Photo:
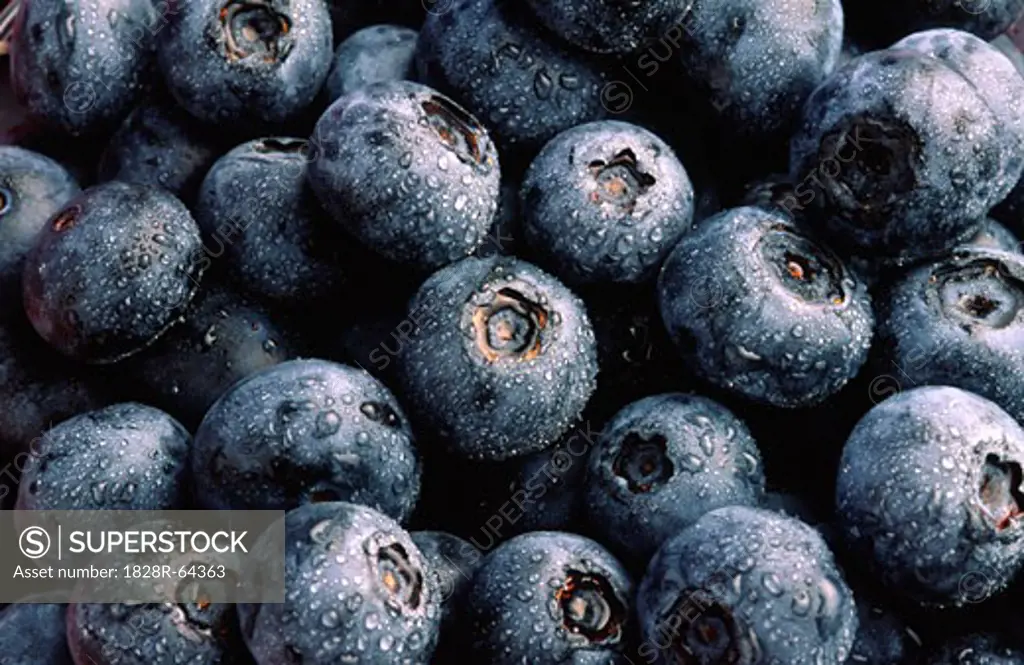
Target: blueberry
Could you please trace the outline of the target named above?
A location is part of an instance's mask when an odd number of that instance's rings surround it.
[[[614,663],[626,649],[632,630],[633,582],[617,560],[596,542],[578,535],[549,531],[538,531],[518,536],[500,546],[488,555],[475,575],[469,592],[464,621],[465,638],[464,647],[470,651],[472,661],[500,665],[516,663]]]
[[[967,79],[984,98],[989,108],[998,115],[1000,121],[1009,134],[1007,141],[1011,146],[1011,161],[1007,168],[1008,177],[1000,183],[1001,188],[995,198],[1000,201],[1009,193],[1020,178],[1020,174],[1024,168],[1024,80],[1012,62],[1002,51],[970,33],[949,29],[936,29],[909,35],[892,46],[894,50],[913,50],[940,60]]]
[[[43,435],[22,475],[17,506],[18,510],[164,510],[185,508],[187,460],[191,437],[181,424],[162,411],[136,403],[121,403],[76,416],[57,425]]]
[[[467,258],[434,274],[423,285],[409,306],[409,319],[417,326],[400,351],[398,373],[407,405],[425,433],[438,436],[452,451],[473,459],[501,460],[542,450],[557,440],[580,414],[594,389],[597,368],[594,335],[582,301],[557,281],[530,264],[513,258],[496,257],[489,259]]]
[[[992,400],[1019,421],[1024,421],[1024,355],[1021,351],[1024,331],[1024,257],[996,250],[977,248],[956,251],[945,260],[913,270],[891,288],[879,308],[879,348],[885,372],[903,385],[942,385],[955,386]]]
[[[58,351],[73,358],[94,363],[110,363],[134,354],[151,344],[175,322],[194,293],[204,265],[194,260],[201,247],[199,229],[186,207],[172,195],[155,188],[112,181],[90,189],[75,198],[51,218],[26,259],[23,278],[24,305],[29,318],[37,332]]]
[[[0,411],[0,459],[13,458],[14,465],[20,471],[30,455],[36,449],[38,437],[49,427],[81,413],[99,408],[109,402],[102,379],[93,376],[82,367],[71,365],[43,342],[27,324],[19,321],[0,324],[0,374],[4,379],[0,384],[0,404],[5,405]],[[0,484],[0,499],[8,495],[9,489],[6,482]]]
[[[130,113],[113,136],[101,159],[99,167],[99,181],[116,180],[164,188],[191,206],[194,202],[200,184],[207,171],[221,153],[221,141],[164,95],[153,95],[145,100]]]
[[[758,0],[695,0],[689,4],[680,28],[675,29],[680,41],[679,54],[686,77],[711,104],[727,129],[755,138],[789,133],[805,100],[836,65],[842,46],[843,10],[840,0],[830,0],[808,3],[764,2]],[[661,51],[652,47],[651,54]]]
[[[646,398],[625,406],[605,427],[590,457],[583,504],[590,526],[600,541],[628,560],[644,565],[663,542],[693,523],[706,512],[727,505],[758,506],[764,493],[764,471],[757,445],[744,424],[724,407],[707,398],[674,392]]]
[[[985,39],[991,39],[1009,28],[1024,10],[1024,0],[864,0],[857,2],[845,3],[849,19],[848,23],[850,34],[872,46],[879,47],[914,31],[932,28],[956,28],[973,33]]]
[[[14,146],[0,146],[0,304],[0,315],[5,319],[15,315],[21,316],[21,281],[24,259],[46,222],[69,200],[79,193],[79,187],[74,178],[59,164],[46,156]]]
[[[542,0],[528,0],[529,4],[542,24],[560,37],[583,49],[599,53],[632,53],[647,43],[664,36],[673,28],[677,30],[687,14],[687,8],[675,0],[653,0],[642,2],[624,3],[613,0],[587,0],[583,2],[571,0],[561,0],[550,2]]]
[[[865,600],[860,594],[857,598],[858,628],[850,656],[846,661],[847,665],[899,665],[916,661],[920,644],[917,634],[896,614],[889,609]]]
[[[663,545],[650,564],[638,591],[637,609],[644,640],[637,653],[648,662],[664,665],[671,663],[843,663],[850,653],[857,625],[853,595],[834,563],[832,554],[816,530],[795,519],[756,508],[733,506],[713,510]]]
[[[497,152],[483,126],[458,105],[431,89],[412,82],[392,81],[361,88],[334,102],[318,121],[312,139],[318,157],[308,167],[308,180],[328,211],[340,225],[372,249],[390,259],[424,270],[435,269],[470,254],[482,244],[496,211],[500,178]]]
[[[11,44],[12,85],[19,102],[31,116],[60,131],[74,135],[101,132],[116,125],[129,111],[148,85],[154,62],[155,36],[166,23],[170,11],[167,3],[147,0],[99,0],[89,3],[67,3],[60,0],[21,2]]]
[[[246,650],[239,631],[234,605],[208,603],[192,604],[145,603],[141,604],[72,604],[68,612],[67,642],[76,662],[91,665],[160,665],[185,662],[196,665],[248,665],[253,662]]]
[[[4,665],[74,665],[67,646],[65,624],[66,606],[59,604],[36,604],[12,604],[0,610],[0,648]]]
[[[472,544],[454,535],[438,531],[417,531],[410,534],[411,539],[423,556],[433,584],[439,589],[438,594],[441,600],[442,624],[446,632],[458,630],[458,615],[466,601],[471,581],[484,556]]]
[[[328,73],[333,48],[330,18],[326,4],[321,0],[270,0],[253,4],[244,0],[195,0],[181,3],[159,36],[158,60],[167,87],[181,106],[192,115],[205,122],[244,132],[260,131],[291,120],[313,102]]]
[[[1021,493],[1021,463],[1024,458],[1024,430],[1004,411],[990,401],[957,388],[925,386],[890,397],[868,412],[855,428],[844,448],[836,488],[837,515],[843,532],[851,547],[886,587],[916,601],[933,606],[960,606],[989,596],[1004,587],[1024,564],[1024,528],[1019,518],[1024,509],[1024,497]]]
[[[368,505],[402,522],[412,513],[419,493],[420,465],[409,424],[389,390],[364,371],[322,360],[294,360],[265,369],[236,384],[212,406],[196,432],[192,461],[200,505],[212,509],[255,510],[288,510],[306,502],[347,501]]]
[[[325,89],[331,102],[358,89],[374,83],[389,81],[410,80],[414,74],[414,57],[418,33],[410,28],[388,24],[382,24],[363,28],[350,36],[338,46],[325,85]]]
[[[242,144],[218,159],[204,179],[195,211],[196,219],[206,238],[207,252],[211,257],[225,256],[229,273],[242,289],[271,305],[282,306],[328,302],[337,297],[344,282],[342,250],[353,241],[339,233],[306,182],[308,145],[305,140],[285,138],[264,138]]]
[[[590,56],[573,51],[541,30],[527,7],[512,0],[452,0],[452,11],[430,13],[421,29],[416,57],[419,80],[435,87],[458,100],[493,131],[504,158],[515,153],[530,154],[559,133],[576,125],[606,117],[607,111],[601,102],[606,83],[603,64]]]
[[[998,94],[984,89],[989,78],[973,76],[974,63],[997,77],[1001,55],[956,56],[951,53],[947,60],[909,49],[873,52],[857,58],[838,70],[811,95],[804,110],[803,121],[791,143],[791,174],[797,186],[789,205],[813,218],[837,238],[850,253],[871,255],[889,260],[906,261],[940,255],[974,233],[988,210],[1002,199],[1020,176],[1022,162],[1017,131],[1005,122],[1006,105],[997,104]],[[1014,94],[1024,95],[1023,80]]]
[[[153,345],[128,361],[127,373],[138,381],[154,404],[164,408],[191,429],[195,428],[213,403],[233,385],[249,375],[287,360],[296,355],[291,339],[278,323],[266,310],[230,289],[205,281],[182,321]]]
[[[369,508],[348,503],[330,502],[302,506],[286,513],[285,603],[238,606],[245,641],[259,665],[294,663],[313,665],[355,662],[367,665],[423,664],[429,661],[437,640],[441,614],[438,588],[429,582],[428,563],[409,536],[395,521]]]
[[[689,366],[708,382],[748,398],[781,407],[811,406],[834,394],[855,375],[865,361],[872,337],[873,317],[866,288],[831,251],[802,233],[787,216],[752,207],[731,209],[705,221],[683,237],[664,264],[658,282],[661,315],[665,325]]]
[[[580,125],[565,131],[549,142],[531,164],[522,184],[522,204],[525,238],[541,265],[570,284],[603,282],[634,283],[650,280],[671,249],[690,226],[693,212],[693,189],[685,169],[666,142],[641,127],[618,121],[602,121]]]
[[[975,633],[956,638],[949,641],[929,654],[927,662],[931,665],[1024,665],[1024,649],[1009,644],[1007,640],[999,635],[984,633]]]

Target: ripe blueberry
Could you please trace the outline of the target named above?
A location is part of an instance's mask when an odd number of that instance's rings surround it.
[[[160,189],[114,181],[96,186],[74,198],[48,221],[25,262],[23,280],[23,295],[26,314],[39,335],[60,352],[75,359],[93,363],[111,363],[138,352],[160,337],[181,315],[195,291],[204,266],[195,260],[201,246],[199,228],[182,202]]]
[[[17,506],[18,510],[167,510],[184,508],[187,496],[187,460],[192,438],[183,426],[164,412],[138,403],[122,403],[78,415],[57,425],[44,434],[22,475]]]
[[[594,335],[582,301],[556,280],[530,264],[510,257],[496,257],[488,259],[467,258],[432,275],[409,304],[409,317],[418,326],[401,349],[398,371],[402,397],[426,435],[439,437],[449,449],[472,459],[502,460],[541,450],[553,444],[581,413],[594,388],[597,369]]]
[[[420,464],[407,419],[388,389],[364,371],[331,362],[311,359],[285,362],[261,371],[235,384],[209,410],[197,431],[191,459],[199,504],[208,509],[287,510],[308,502],[345,501],[368,505],[402,522],[411,514],[419,494]]]
[[[693,211],[693,190],[687,172],[670,147],[656,135],[636,125],[615,121],[603,121],[579,125],[560,134],[543,147],[524,177],[521,199],[525,236],[540,265],[568,283],[635,283],[650,280],[683,233],[689,229]]]
[[[960,606],[986,598],[1005,587],[1024,564],[1024,496],[1021,491],[1021,465],[1024,458],[1024,430],[1004,411],[991,401],[957,388],[925,386],[890,397],[868,412],[855,427],[844,447],[836,488],[837,518],[848,544],[882,583],[903,596],[930,606]]]
[[[429,88],[406,80],[369,85],[335,101],[319,119],[311,139],[316,155],[308,169],[308,180],[333,219],[370,248],[388,258],[424,270],[432,270],[471,254],[482,244],[496,212],[500,179],[498,154],[486,130],[475,118],[449,99]]]
[[[686,363],[705,380],[756,401],[782,407],[812,406],[835,393],[855,375],[866,360],[874,321],[865,285],[828,249],[806,236],[786,215],[751,207],[731,209],[705,221],[683,236],[664,264],[658,282],[661,316]]]
[[[437,642],[441,613],[437,586],[430,583],[426,560],[407,533],[391,519],[367,507],[347,503],[329,502],[302,506],[286,513],[285,603],[238,606],[244,638],[258,665],[273,665],[300,662],[306,665],[335,665],[341,661],[378,665],[427,664]]]

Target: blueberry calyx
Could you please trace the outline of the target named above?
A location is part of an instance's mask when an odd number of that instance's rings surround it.
[[[12,192],[7,188],[0,186],[0,216],[7,214],[13,206],[14,197]]]
[[[289,50],[289,44],[282,39],[291,30],[291,21],[289,17],[276,11],[265,3],[240,0],[233,0],[220,9],[220,17],[227,58],[232,61],[241,60],[253,55],[261,56],[265,62],[272,63],[284,58]]]
[[[472,317],[476,346],[489,362],[495,362],[502,358],[513,358],[523,362],[537,358],[543,352],[542,333],[546,328],[550,317],[544,307],[511,288],[502,288],[493,294],[491,301],[477,306]]]
[[[631,431],[625,438],[612,466],[614,473],[625,479],[629,490],[634,493],[647,493],[664,484],[674,474],[674,466],[666,454],[667,442],[664,436],[656,435],[646,439]]]
[[[638,198],[647,191],[656,183],[656,179],[649,174],[640,170],[635,153],[628,148],[618,152],[610,161],[598,160],[591,161],[588,167],[598,186],[590,194],[590,200],[595,203],[610,203],[631,211],[635,206]]]
[[[761,258],[774,272],[780,284],[790,292],[808,302],[840,306],[847,302],[849,295],[843,285],[844,270],[838,259],[806,237],[795,233],[791,227],[784,225],[773,225],[758,241]]]
[[[53,220],[52,225],[53,231],[62,232],[71,229],[77,221],[78,217],[82,210],[80,206],[71,206],[60,212]]]
[[[670,612],[670,622],[664,626],[678,626],[671,634],[671,651],[678,665],[701,665],[708,663],[734,664],[744,662],[757,662],[753,659],[743,659],[745,652],[752,651],[751,645],[740,639],[739,627],[731,612],[719,602],[710,600],[708,593],[702,589],[680,593],[680,599]],[[709,603],[705,605],[696,599],[707,599]]]
[[[616,596],[609,582],[601,576],[570,569],[562,586],[555,593],[555,598],[562,613],[564,627],[571,633],[581,635],[594,644],[605,644],[617,642],[622,635],[622,626],[626,613],[623,605]]]
[[[998,329],[1006,327],[1013,323],[1024,300],[1024,287],[1005,264],[993,260],[977,259],[964,264],[943,267],[935,271],[929,278],[929,283],[934,286],[933,292],[938,299],[938,305],[946,317],[958,322],[968,332],[976,326]]]
[[[842,126],[824,136],[819,145],[818,163],[833,162],[839,165],[838,172],[830,174],[823,168],[818,169],[825,195],[830,199],[831,205],[849,219],[856,220],[857,226],[878,231],[885,228],[889,220],[885,208],[918,186],[916,168],[921,152],[921,141],[915,131],[906,123],[893,120],[882,121],[865,114],[852,117]]]
[[[480,165],[485,165],[480,139],[486,131],[469,115],[439,96],[432,96],[420,103],[428,123],[444,145],[454,152],[462,162]]]
[[[988,454],[985,459],[979,496],[983,513],[993,522],[997,531],[1003,531],[1014,523],[1024,512],[1024,495],[1021,491],[1022,473],[1021,465],[1014,461],[1004,461],[994,454]]]
[[[376,555],[376,570],[377,578],[381,588],[389,598],[397,602],[400,606],[414,610],[420,607],[423,591],[423,573],[410,561],[406,549],[399,543],[392,543],[378,549]]]

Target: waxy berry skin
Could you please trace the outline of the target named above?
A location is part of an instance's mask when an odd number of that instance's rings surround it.
[[[974,234],[989,210],[1007,196],[1024,167],[1019,120],[1009,121],[1012,98],[1024,91],[1024,83],[1017,83],[1008,93],[987,91],[988,80],[971,73],[988,59],[1008,77],[1016,76],[1007,59],[986,45],[990,56],[933,58],[929,42],[910,41],[906,46],[861,55],[838,69],[813,92],[804,107],[802,120],[790,143],[790,176],[796,187],[788,205],[806,214],[844,253],[869,255],[876,261],[903,263],[940,256]]]
[[[50,218],[81,191],[74,177],[60,164],[47,156],[15,146],[1,146],[0,151],[0,318],[8,320],[22,316],[21,287],[24,259],[33,246],[36,237]]]
[[[751,207],[727,210],[702,222],[683,237],[662,266],[657,287],[662,318],[686,365],[708,382],[757,402],[787,408],[813,406],[839,391],[860,369],[867,357],[873,334],[874,318],[865,284],[830,249],[810,237],[784,213]]]
[[[5,665],[74,665],[67,643],[65,618],[67,607],[61,604],[16,603],[5,607],[0,607],[0,647],[2,651]]]
[[[891,284],[878,302],[879,328],[876,348],[878,375],[891,375],[907,388],[917,385],[940,385],[961,388],[993,401],[1018,421],[1024,419],[1024,313],[1024,258],[1018,253],[975,247],[957,249],[943,260],[913,269]]]
[[[301,506],[285,514],[286,538],[284,576],[286,602],[239,606],[240,623],[246,644],[258,665],[276,665],[299,662],[305,665],[334,665],[347,660],[370,665],[427,665],[436,646],[442,614],[440,590],[430,581],[427,561],[407,532],[390,518],[370,508],[348,503],[331,501]]]
[[[855,427],[843,449],[836,489],[836,513],[841,531],[852,554],[880,582],[903,598],[933,607],[958,607],[988,598],[1008,585],[1024,564],[1024,498],[1019,487],[1024,456],[1024,431],[1013,418],[991,401],[957,388],[925,385],[887,398],[868,412]]]
[[[681,64],[682,74],[717,122],[716,131],[728,132],[747,139],[787,139],[806,99],[833,70],[840,56],[844,22],[841,0],[820,0],[813,2],[797,2],[750,0],[695,0],[687,3],[676,31],[680,47],[673,51]],[[652,46],[650,54],[660,55]]]
[[[670,147],[657,136],[639,126],[619,121],[601,121],[580,125],[558,135],[543,148],[526,173],[521,192],[523,227],[529,248],[542,266],[569,284],[616,283],[636,284],[651,280],[676,242],[690,227],[693,211],[693,187],[684,167]]]
[[[664,665],[680,663],[763,663],[778,664],[845,663],[851,651],[858,623],[853,593],[839,571],[833,555],[819,532],[801,521],[758,508],[731,506],[715,509],[665,543],[651,561],[637,593],[637,608],[643,640],[637,654],[648,662]]]
[[[198,481],[197,500],[204,508],[222,510],[289,510],[307,502],[345,501],[369,506],[399,521],[405,521],[414,509],[419,494],[421,465],[408,420],[389,389],[363,370],[323,360],[303,359],[280,363],[253,374],[233,385],[212,405],[197,430],[190,463]]]
[[[22,283],[25,310],[36,332],[60,353],[85,363],[110,364],[132,355],[153,343],[179,319],[196,291],[204,268],[200,230],[185,205],[166,191],[154,187],[111,181],[83,191],[52,217],[38,237],[25,262]]]
[[[351,35],[339,45],[334,54],[332,66],[325,83],[325,90],[331,102],[357,89],[375,83],[394,80],[414,80],[414,57],[418,33],[410,28],[387,24],[379,24],[362,29]]]
[[[470,459],[498,461],[535,452],[554,444],[581,414],[595,387],[597,368],[595,336],[582,301],[559,282],[529,263],[510,257],[494,257],[487,259],[467,258],[430,276],[410,303],[409,312],[417,327],[404,344],[398,362],[400,396],[425,436],[434,436],[451,451]]]
[[[251,665],[252,661],[241,639],[234,605],[211,603],[177,604],[173,603],[109,604],[80,604],[70,604],[68,611],[68,642],[76,662],[91,665],[149,665],[167,662],[166,654],[173,653],[178,661],[202,665]]]
[[[328,213],[348,233],[385,258],[425,273],[472,254],[483,244],[497,210],[500,182],[499,155],[484,126],[456,103],[431,88],[408,81],[388,81],[361,88],[335,101],[318,120],[310,141],[316,158],[309,163],[307,179]]]
[[[225,271],[239,289],[271,307],[287,308],[298,302],[330,304],[338,298],[346,279],[345,249],[357,244],[341,232],[326,213],[307,181],[310,147],[305,139],[268,136],[238,145],[216,160],[203,179],[194,209],[196,220],[203,232],[208,252],[224,264]]]
[[[675,0],[650,0],[643,2],[623,2],[616,0],[528,0],[528,4],[541,24],[560,38],[582,49],[597,53],[615,53],[628,54],[661,39],[671,40],[681,28],[684,7]]]
[[[588,460],[587,479],[582,498],[583,511],[592,531],[626,561],[644,565],[662,543],[712,509],[729,505],[760,506],[764,493],[764,471],[759,450],[747,427],[724,407],[707,398],[676,393],[648,397],[626,406],[606,424]]]
[[[176,11],[169,16],[169,24],[159,33],[158,62],[166,85],[181,107],[203,122],[237,133],[262,132],[293,119],[313,102],[327,75],[333,52],[330,15],[324,0],[269,0],[252,4],[243,0],[191,0],[175,4]]]
[[[116,404],[75,416],[48,430],[34,447],[19,484],[17,510],[180,510],[186,507],[189,495],[188,472],[188,456],[192,441],[190,434],[178,421],[162,411],[142,404],[129,402]]]
[[[537,531],[518,536],[500,545],[487,556],[475,574],[468,595],[462,628],[468,636],[468,650],[481,662],[504,665],[527,662],[619,663],[632,638],[634,582],[620,563],[597,542],[575,534],[550,531]]]
[[[492,131],[504,159],[529,158],[549,140],[561,132],[582,123],[606,118],[609,114],[603,95],[614,65],[566,44],[537,25],[529,7],[514,0],[453,0],[451,11],[430,13],[420,32],[416,60],[419,80],[447,94],[462,104]]]
[[[218,157],[227,147],[216,133],[176,106],[166,93],[152,95],[141,102],[126,118],[111,138],[100,159],[97,176],[100,181],[117,180],[164,188],[192,208],[198,190],[206,173]]]
[[[116,127],[152,84],[154,78],[156,37],[173,13],[168,3],[161,0],[97,0],[93,2],[71,3],[60,0],[34,0],[20,3],[10,48],[12,88],[19,103],[31,117],[48,128],[72,136],[97,135]]]

